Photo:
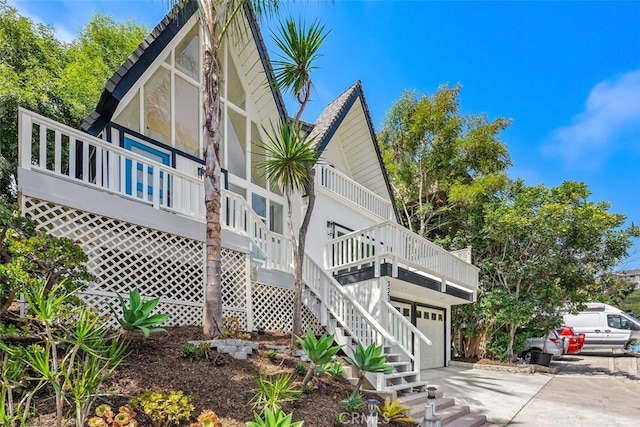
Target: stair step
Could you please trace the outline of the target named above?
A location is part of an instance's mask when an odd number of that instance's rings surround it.
[[[441,425],[445,425],[457,419],[470,414],[470,409],[468,406],[454,405],[455,406],[450,406],[439,411],[436,409],[436,413],[441,416]]]
[[[428,392],[420,392],[397,397],[400,402],[401,406],[415,406],[427,402],[428,398]],[[438,402],[445,403],[451,400],[451,404],[446,404],[443,408],[447,406],[451,406],[455,403],[453,398],[443,398],[443,393],[440,391],[436,391],[436,409],[438,409]]]
[[[473,414],[470,413],[451,421],[447,423],[443,423],[442,425],[448,427],[480,427],[487,423],[485,415]]]
[[[394,368],[392,372],[393,373],[408,373],[406,374],[413,372],[413,368],[410,364],[406,363],[399,362],[397,363],[391,363],[390,365]]]
[[[416,381],[418,382],[413,382],[394,385],[385,387],[384,391],[391,391],[407,393],[414,391],[414,389],[423,389],[426,387],[427,383],[423,381]]]
[[[386,379],[390,379],[408,376],[418,376],[421,374],[417,371],[408,371],[406,372],[395,372],[388,374],[384,374],[384,378]]]
[[[400,402],[401,400],[400,406],[410,406],[411,410],[407,411],[407,415],[415,419],[423,417],[425,411],[425,407],[428,402],[425,400],[411,401],[414,403],[408,404],[403,402],[402,398],[406,397],[410,397],[413,395],[407,395],[399,398]],[[438,398],[434,400],[435,409],[436,413],[447,408],[455,405],[455,400],[452,398]]]

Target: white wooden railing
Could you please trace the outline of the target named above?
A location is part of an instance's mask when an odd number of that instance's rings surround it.
[[[27,110],[20,109],[19,114],[20,141],[19,148],[20,167],[50,174],[101,190],[106,191],[150,205],[157,209],[161,209],[200,219],[204,217],[204,194],[201,179],[180,172],[171,167],[154,161],[125,149],[69,127]]]
[[[394,214],[392,204],[388,201],[353,180],[332,167],[325,165],[318,165],[316,168],[316,185],[329,191],[345,199],[349,202],[379,217],[384,220],[392,220]]]
[[[478,284],[478,268],[419,235],[397,224],[390,222],[385,222],[335,238],[325,244],[325,267],[330,271],[338,271],[353,267],[373,265],[378,269],[381,261],[385,259],[393,262],[394,267],[401,265],[420,270],[436,276],[441,279],[475,292]]]
[[[421,343],[425,343],[431,345],[432,343],[426,336],[393,306],[387,301],[383,299],[383,305],[382,318],[387,319],[387,330],[397,341],[398,345],[402,348],[407,349],[407,353],[413,362],[415,370],[420,370],[420,355]]]

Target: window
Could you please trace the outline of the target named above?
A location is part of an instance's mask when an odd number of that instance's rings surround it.
[[[266,222],[267,214],[267,209],[266,198],[252,192],[252,207],[256,214],[262,218],[264,222]]]
[[[171,75],[170,71],[161,66],[144,85],[144,99],[145,125],[144,134],[162,143],[170,144],[171,140]]]
[[[180,77],[176,75],[175,80],[176,89],[175,96],[175,148],[197,157],[200,157],[199,136],[199,118],[200,106],[197,101],[199,98],[199,88]]]
[[[175,49],[175,65],[177,69],[183,72],[193,79],[199,82],[200,70],[200,59],[198,30],[199,28],[197,24],[193,28]]]
[[[608,325],[609,327],[617,329],[623,329],[621,322],[621,317],[617,315],[607,315]]]
[[[283,205],[272,201],[270,203],[269,229],[272,231],[279,234],[283,234]]]

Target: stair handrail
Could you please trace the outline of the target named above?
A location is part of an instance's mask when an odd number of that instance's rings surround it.
[[[320,303],[324,308],[321,312],[322,317],[328,310],[336,319],[347,332],[365,346],[374,343],[381,346],[385,341],[390,345],[396,344],[396,339],[359,303],[350,295],[346,291],[335,279],[331,274],[321,267],[310,256],[306,255],[303,267],[303,279],[309,289],[318,296]],[[341,312],[349,307],[341,307],[340,304],[345,304],[351,307],[364,321],[368,326],[375,338],[365,336],[350,324],[348,319]],[[341,300],[332,305],[332,296],[338,295]],[[320,319],[322,324],[326,324],[326,319]],[[330,295],[331,291],[335,291],[335,295]]]
[[[431,340],[394,307],[389,301],[383,300],[383,305],[385,312],[382,316],[388,319],[388,328],[390,332],[398,340],[398,345],[404,348],[410,355],[410,357],[414,364],[414,370],[419,371],[421,362],[420,357],[420,346],[422,342],[432,346]]]
[[[230,209],[229,200],[234,201],[233,210],[238,205],[242,208],[240,212],[223,212],[221,216],[228,228],[248,237],[256,247],[260,253],[265,259],[267,268],[269,268],[291,273],[293,271],[291,241],[283,235],[270,230],[249,204],[242,196],[227,190],[221,190],[222,197],[221,210]],[[238,226],[236,221],[232,227],[231,216],[239,213],[241,216],[244,212],[247,217],[243,226]]]

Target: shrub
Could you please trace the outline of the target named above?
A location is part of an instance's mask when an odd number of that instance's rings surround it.
[[[303,427],[303,421],[293,422],[292,419],[292,414],[285,414],[280,407],[272,411],[268,409],[265,409],[264,414],[264,420],[259,413],[254,413],[254,421],[247,422],[247,427]]]
[[[117,336],[111,336],[106,322],[92,310],[80,307],[75,310],[72,318],[67,318],[69,312],[65,310],[66,301],[70,298],[70,293],[62,283],[49,290],[45,281],[38,281],[37,285],[25,292],[25,297],[30,307],[32,326],[42,331],[39,335],[41,343],[31,345],[25,348],[8,347],[1,349],[7,352],[9,358],[23,360],[26,366],[32,373],[33,386],[28,395],[33,396],[46,386],[53,388],[56,410],[56,426],[62,426],[64,422],[63,412],[65,401],[69,401],[73,406],[76,425],[84,425],[89,415],[89,411],[97,396],[96,390],[122,361],[125,357],[126,345],[120,341]]]
[[[297,336],[297,340],[304,352],[311,361],[306,374],[303,380],[303,387],[307,385],[312,378],[317,366],[321,366],[330,362],[332,359],[341,348],[341,346],[333,346],[334,336],[323,334],[318,340],[311,331],[308,331],[306,336],[303,338]]]
[[[274,411],[282,406],[283,403],[295,401],[299,399],[300,395],[300,390],[290,383],[291,379],[291,375],[285,374],[278,374],[273,376],[269,376],[264,373],[255,379],[257,388],[253,390],[255,394],[251,402],[255,408],[267,409]]]
[[[95,416],[88,420],[88,427],[137,427],[138,423],[135,419],[136,415],[135,411],[130,406],[120,406],[118,414],[115,414],[110,406],[106,404],[102,404],[95,408]]]
[[[400,406],[400,401],[397,399],[392,402],[390,398],[386,397],[382,408],[376,407],[377,412],[381,416],[384,423],[388,423],[390,421],[400,422],[415,423],[414,419],[405,415],[405,411],[412,409],[410,407]]]
[[[181,391],[171,391],[167,392],[157,391],[149,391],[136,396],[130,400],[130,404],[135,407],[140,409],[150,420],[154,427],[164,427],[172,425],[179,425],[182,420],[188,420],[194,408],[190,397],[186,395]]]
[[[274,349],[270,349],[267,353],[267,357],[270,362],[273,363],[277,362],[277,358],[278,352]]]
[[[355,413],[360,411],[365,405],[365,401],[363,395],[356,389],[345,399],[341,401],[346,411],[350,413]]]
[[[118,320],[124,330],[142,333],[144,337],[148,337],[150,333],[166,331],[165,329],[154,327],[164,322],[169,318],[169,314],[164,313],[150,314],[156,307],[160,298],[156,298],[146,301],[142,300],[138,288],[129,292],[129,305],[127,305],[120,294],[116,294],[120,302],[123,315],[120,318],[110,306],[111,311]]]
[[[181,357],[187,359],[192,362],[196,360],[200,357],[199,352],[200,354],[200,348],[194,344],[192,343],[188,343],[183,346],[182,350]]]
[[[299,362],[295,364],[295,372],[299,375],[305,375],[307,371],[307,367],[305,363]]]
[[[222,319],[223,333],[225,337],[239,339],[250,339],[252,335],[243,331],[239,321],[236,316],[227,316]]]
[[[203,410],[197,419],[197,422],[191,424],[191,427],[223,427],[221,420],[217,416],[212,410],[206,409],[208,410]]]
[[[393,366],[386,364],[386,357],[383,353],[383,346],[372,344],[365,349],[360,342],[357,346],[353,353],[352,357],[345,357],[345,361],[359,370],[359,379],[355,389],[355,392],[359,390],[362,384],[366,372],[370,372],[389,373],[393,371]]]

